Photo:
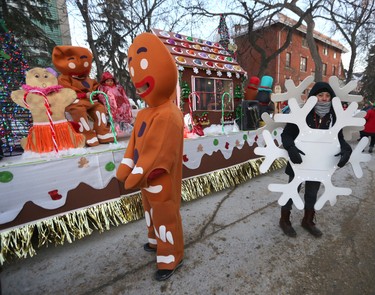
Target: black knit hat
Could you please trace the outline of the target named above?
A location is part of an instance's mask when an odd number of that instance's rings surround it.
[[[335,93],[329,84],[325,82],[316,82],[315,84],[310,91],[308,97],[314,96],[318,95],[318,94],[323,92],[327,92],[331,95],[331,99],[336,96]]]

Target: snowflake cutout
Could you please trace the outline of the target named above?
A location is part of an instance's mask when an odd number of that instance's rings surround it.
[[[232,73],[231,72],[227,72],[227,77],[230,78],[232,77]]]
[[[300,106],[301,105],[303,104],[303,99],[302,101],[301,97],[306,88],[314,81],[314,77],[313,76],[309,76],[303,80],[300,84],[300,85],[296,87],[293,80],[289,79],[285,81],[285,87],[288,91],[284,93],[273,94],[271,98],[272,102],[282,102],[286,101],[290,98],[296,98]]]
[[[184,71],[184,67],[180,65],[178,67],[179,72],[180,71]]]
[[[349,94],[351,91],[356,89],[357,87],[357,81],[353,80],[351,81],[343,87],[341,89],[340,84],[338,77],[334,76],[333,76],[329,78],[329,83],[336,95],[336,96],[341,98],[341,101],[346,102],[358,102],[362,101],[362,96],[360,95],[355,95]]]
[[[210,69],[207,69],[206,72],[206,74],[210,76],[212,73]]]
[[[217,76],[220,77],[222,76],[222,72],[221,71],[217,71]]]
[[[294,179],[289,184],[270,184],[268,187],[271,192],[282,192],[278,202],[281,206],[285,205],[290,197],[298,209],[302,210],[304,207],[304,203],[299,194],[298,190],[298,186],[305,181],[318,181],[322,183],[324,187],[324,192],[318,199],[315,205],[315,210],[320,210],[328,200],[332,206],[336,203],[338,195],[350,195],[353,191],[349,188],[337,187],[332,184],[331,178],[337,168],[337,164],[340,158],[335,156],[340,151],[340,145],[338,139],[338,132],[344,128],[354,127],[359,128],[365,124],[365,120],[360,116],[352,116],[358,108],[357,99],[349,94],[354,84],[349,84],[343,87],[339,93],[343,96],[342,101],[352,101],[346,110],[342,109],[341,100],[337,97],[333,98],[332,103],[337,118],[336,122],[331,129],[326,130],[310,128],[306,122],[306,116],[314,107],[317,101],[315,96],[310,97],[305,104],[301,106],[300,95],[303,91],[311,82],[311,77],[306,82],[304,81],[297,87],[289,82],[287,88],[289,94],[297,97],[290,98],[288,102],[291,110],[290,114],[275,114],[274,121],[269,116],[264,118],[271,125],[277,123],[294,123],[299,127],[300,131],[295,141],[296,146],[306,154],[302,156],[303,162],[300,164],[294,164],[290,162],[295,175]],[[260,167],[260,172],[265,173],[276,159],[282,157],[289,160],[288,154],[286,150],[277,146],[276,145],[269,130],[264,129],[262,133],[266,146],[262,147],[259,146],[254,150],[255,154],[265,156],[265,159]],[[368,137],[363,137],[354,149],[349,160],[354,173],[357,178],[363,177],[363,173],[361,168],[360,163],[370,161],[371,155],[362,152],[368,143]],[[282,96],[278,96],[279,101],[286,99],[286,95]],[[337,83],[333,79],[329,80],[333,84]],[[335,92],[338,88],[338,83],[337,87],[333,87]],[[270,127],[270,129],[275,128],[276,124]]]
[[[329,80],[330,85],[334,91],[337,97],[340,97],[343,102],[359,102],[362,100],[362,96],[349,94],[351,91],[356,89],[357,87],[357,81],[351,81],[346,85],[344,87],[340,87],[340,83],[338,78],[336,76],[332,76]],[[344,128],[343,132],[345,140],[351,140],[354,133],[357,134],[359,131],[363,129],[363,126],[358,127],[354,126],[349,126]],[[366,115],[366,112],[360,111],[362,112],[358,112],[354,115],[357,117],[362,118]]]
[[[197,74],[198,74],[199,71],[197,67],[194,67],[193,70],[194,73]]]

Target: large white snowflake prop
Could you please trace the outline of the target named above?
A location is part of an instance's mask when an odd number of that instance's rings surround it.
[[[298,192],[298,186],[305,181],[320,181],[324,186],[324,191],[315,204],[315,209],[319,211],[328,200],[332,206],[336,203],[337,195],[350,195],[353,191],[349,188],[337,187],[332,184],[331,178],[337,167],[340,157],[334,156],[340,152],[340,146],[338,138],[338,133],[341,129],[354,127],[361,128],[365,124],[365,120],[361,117],[354,116],[358,107],[357,101],[359,97],[348,94],[352,90],[353,84],[347,85],[342,88],[339,87],[338,80],[330,79],[330,84],[335,92],[342,96],[341,100],[337,97],[333,98],[332,103],[337,118],[336,122],[331,129],[326,130],[310,128],[306,122],[306,116],[314,107],[317,101],[315,96],[310,97],[303,106],[300,98],[303,91],[301,84],[305,89],[313,80],[310,78],[301,83],[298,87],[294,87],[294,83],[286,82],[286,87],[290,98],[288,102],[291,112],[288,114],[275,114],[273,123],[271,118],[266,118],[273,128],[278,124],[283,123],[293,123],[297,125],[300,131],[295,141],[297,148],[304,152],[302,164],[294,164],[290,162],[295,175],[293,181],[287,184],[270,184],[268,187],[270,191],[283,193],[277,202],[281,205],[285,205],[290,198],[298,209],[304,209],[304,204]],[[274,161],[279,157],[283,157],[289,160],[287,151],[277,146],[274,141],[267,127],[261,132],[266,143],[266,147],[259,147],[255,148],[254,152],[259,155],[265,156],[265,160],[260,167],[260,172],[266,173]],[[370,161],[371,155],[362,153],[362,151],[368,143],[368,137],[363,137],[354,149],[349,161],[357,178],[361,178],[363,174],[360,163]],[[343,108],[340,101],[351,102],[346,111]],[[287,97],[278,95],[275,101],[283,101]],[[294,95],[298,97],[296,98],[290,95]]]

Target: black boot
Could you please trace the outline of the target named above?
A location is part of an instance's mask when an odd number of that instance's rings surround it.
[[[283,231],[287,236],[292,237],[296,237],[297,234],[292,226],[290,221],[290,217],[291,211],[288,209],[282,207],[281,210],[281,217],[279,223],[280,226]]]
[[[315,210],[313,209],[305,209],[305,213],[301,223],[302,227],[308,231],[311,234],[316,237],[320,237],[322,236],[322,232],[316,227],[314,222],[313,221],[315,214]]]

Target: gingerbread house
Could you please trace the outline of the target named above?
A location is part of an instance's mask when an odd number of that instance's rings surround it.
[[[169,50],[175,60],[179,73],[179,79],[181,90],[181,99],[180,104],[181,108],[185,114],[191,112],[195,123],[200,123],[204,127],[213,124],[233,123],[236,116],[236,107],[241,104],[243,96],[243,82],[247,79],[247,74],[230,53],[218,42],[213,42],[162,30],[154,29],[151,31],[159,37]]]

